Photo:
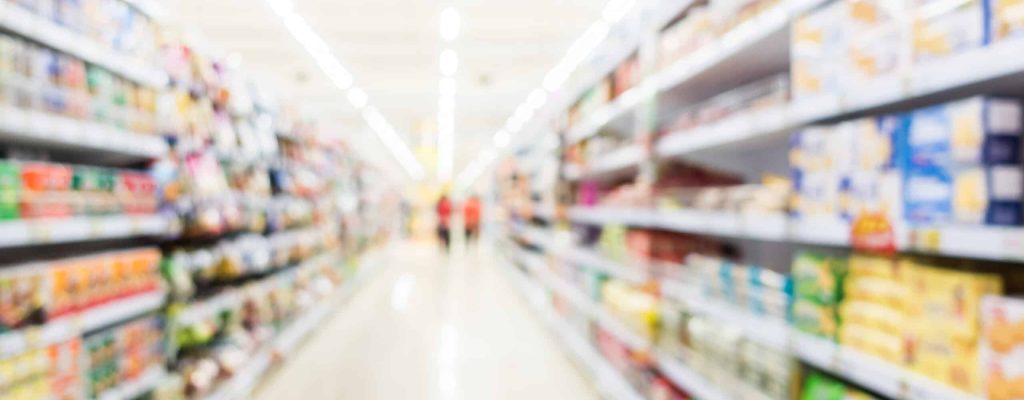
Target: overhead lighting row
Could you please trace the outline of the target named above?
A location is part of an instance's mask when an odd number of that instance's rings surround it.
[[[603,9],[602,18],[593,23],[568,49],[560,62],[545,75],[540,87],[532,91],[507,120],[504,126],[493,135],[493,144],[496,149],[503,149],[511,143],[511,136],[516,135],[533,120],[534,116],[542,109],[551,95],[561,90],[567,80],[607,37],[613,25],[621,20],[635,6],[636,0],[610,0]],[[485,151],[460,174],[458,179],[459,187],[466,189],[476,180],[497,157]]]
[[[459,66],[458,52],[447,46],[439,55],[439,68],[441,76],[438,87],[438,103],[437,126],[438,130],[437,143],[438,160],[437,173],[438,181],[442,183],[450,181],[453,175],[455,152],[454,135],[455,127],[454,123],[456,85],[455,77]],[[441,38],[445,43],[450,44],[458,38],[461,22],[460,13],[453,7],[447,7],[440,13],[439,28]]]
[[[363,119],[413,181],[423,179],[425,172],[413,153],[395,129],[377,109],[369,105],[369,98],[366,92],[354,85],[354,80],[351,74],[332,53],[326,43],[295,10],[291,0],[265,0],[274,13],[280,18],[289,32],[313,59],[319,68],[337,88],[346,92],[346,98],[355,109],[361,112]]]

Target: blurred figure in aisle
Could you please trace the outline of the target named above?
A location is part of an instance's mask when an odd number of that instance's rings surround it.
[[[478,196],[474,195],[467,199],[463,207],[463,213],[466,232],[466,238],[468,243],[474,242],[479,236],[481,213],[481,204]]]
[[[448,196],[443,194],[438,201],[436,209],[438,220],[438,227],[437,231],[441,242],[447,252],[450,248],[450,241],[451,235],[450,224],[452,213],[452,204]]]

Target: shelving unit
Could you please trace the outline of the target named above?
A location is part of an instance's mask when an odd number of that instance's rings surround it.
[[[153,135],[146,135],[132,132],[97,123],[82,121],[42,112],[22,110],[14,107],[0,105],[0,140],[7,142],[39,146],[59,150],[88,152],[102,157],[121,158],[131,161],[154,159],[166,154],[168,147],[163,138]]]
[[[88,38],[79,35],[22,9],[10,2],[0,3],[0,29],[10,31],[36,42],[79,58],[85,61],[105,68],[127,79],[156,88],[162,87],[168,83],[167,75],[155,66],[147,65],[137,60],[103,48]],[[148,0],[137,4],[151,4]],[[152,9],[151,7],[144,7],[139,10]]]
[[[985,383],[952,375],[972,368],[952,366],[932,378],[921,375],[913,361],[894,365],[868,354],[877,350],[861,342],[819,338],[797,330],[792,322],[757,315],[752,310],[765,304],[737,306],[721,301],[738,284],[776,288],[779,278],[796,285],[791,261],[804,254],[866,264],[870,254],[904,267],[914,263],[938,275],[970,265],[975,271],[955,279],[981,279],[978,274],[1007,275],[1024,259],[1024,228],[991,222],[918,222],[927,219],[904,214],[904,181],[920,160],[907,161],[899,134],[875,125],[895,155],[881,168],[899,183],[886,182],[881,213],[855,215],[876,204],[859,204],[857,199],[838,198],[834,207],[800,209],[795,195],[816,199],[813,190],[799,192],[814,172],[835,173],[840,197],[862,195],[845,167],[842,150],[821,151],[833,164],[800,164],[799,150],[814,146],[818,133],[825,149],[828,134],[866,135],[870,117],[894,115],[907,130],[918,110],[976,96],[1012,96],[1023,94],[1024,63],[1012,55],[1024,48],[1024,38],[1014,34],[932,61],[920,61],[900,46],[900,67],[868,79],[841,68],[809,73],[815,78],[842,81],[813,96],[802,92],[798,62],[804,62],[800,43],[814,42],[794,30],[812,12],[824,26],[854,18],[828,7],[844,0],[785,0],[744,5],[742,16],[716,15],[729,22],[711,21],[697,8],[692,25],[667,25],[692,17],[679,15],[693,3],[648,1],[633,10],[647,16],[624,20],[602,47],[533,124],[554,127],[562,142],[557,182],[523,193],[513,185],[499,186],[498,198],[551,197],[569,211],[565,220],[519,231],[549,229],[574,238],[571,245],[531,246],[528,264],[542,257],[560,267],[533,266],[531,277],[556,295],[549,308],[570,304],[630,349],[650,351],[650,364],[638,368],[671,382],[696,399],[772,398],[756,389],[726,380],[700,359],[669,356],[628,330],[598,304],[645,302],[656,291],[661,307],[656,313],[697,314],[712,327],[740,328],[744,343],[794,361],[799,374],[827,373],[852,390],[865,389],[885,399],[979,399]],[[572,275],[607,297],[596,301],[559,277]],[[902,339],[908,328],[877,327],[861,321],[855,327]],[[510,162],[533,163],[535,143],[524,143]],[[978,324],[977,352],[984,344],[983,317],[970,318],[968,329]],[[672,261],[614,261],[601,255],[643,254],[635,258]],[[848,53],[846,39],[821,36],[822,42]],[[888,23],[907,24],[915,10],[899,10]],[[717,357],[715,350],[693,349],[703,357]],[[499,170],[496,179],[522,176]],[[899,314],[908,320],[939,317]],[[1001,17],[986,13],[983,26]],[[703,338],[720,345],[733,339]],[[979,160],[970,168],[992,168]],[[865,161],[852,154],[850,165]],[[901,40],[910,41],[911,32],[902,32]],[[720,363],[735,366],[730,356]],[[1018,161],[1006,162],[1023,171]],[[832,200],[826,189],[820,197]]]
[[[149,236],[160,237],[173,234],[174,225],[171,217],[160,215],[142,215],[138,216],[122,215],[101,217],[82,217],[8,221],[0,223],[0,248],[7,248],[48,244],[68,243]]]

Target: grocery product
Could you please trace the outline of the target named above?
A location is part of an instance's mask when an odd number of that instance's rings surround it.
[[[982,308],[983,334],[979,364],[985,393],[990,400],[1007,400],[1024,398],[1024,358],[1024,299],[1017,297],[1004,297],[990,296],[983,299]]]
[[[854,387],[852,387],[832,377],[816,371],[810,374],[806,377],[801,395],[801,400],[871,400],[876,398]]]
[[[794,298],[790,314],[792,324],[799,330],[819,336],[835,339],[841,325],[838,307],[844,298],[843,287],[848,271],[847,260],[838,257],[807,251],[800,251],[794,257],[792,272]]]
[[[912,13],[912,54],[914,62],[927,62],[982,47],[988,43],[988,0],[972,0],[959,2],[952,6],[941,0],[914,0]]]
[[[849,272],[843,283],[844,300],[839,307],[839,315],[842,325],[839,330],[838,340],[841,344],[898,365],[904,364],[909,357],[905,336],[907,317],[905,310],[906,299],[912,295],[907,287],[902,269],[905,265],[894,258],[874,255],[854,254],[849,259]]]
[[[989,30],[990,40],[994,42],[1013,37],[1019,36],[1024,25],[1021,12],[1022,3],[1018,0],[989,0],[989,11],[990,15]]]
[[[907,114],[906,151],[901,162],[904,166],[906,184],[904,193],[907,220],[918,223],[932,223],[955,222],[974,224],[1017,225],[1024,223],[1024,189],[1022,185],[1020,146],[1022,130],[1022,113],[1019,101],[999,98],[975,97],[922,109]]]

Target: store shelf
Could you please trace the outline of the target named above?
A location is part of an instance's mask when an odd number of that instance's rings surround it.
[[[654,360],[659,370],[675,384],[696,398],[704,400],[725,400],[730,398],[713,385],[709,383],[706,379],[670,355],[664,354],[655,354]]]
[[[546,301],[544,293],[540,286],[515,268],[502,268],[508,276],[513,285],[527,301],[552,333],[561,341],[568,354],[572,356],[576,363],[588,372],[598,390],[605,398],[623,400],[642,400],[643,398],[629,383],[584,337],[573,329],[565,320],[558,316]]]
[[[723,212],[687,210],[670,210],[656,211],[637,208],[589,207],[576,207],[569,210],[569,220],[578,223],[597,225],[622,225],[754,240],[782,242],[837,247],[852,247],[850,222],[839,218],[821,217],[792,218],[782,214],[739,214]],[[931,227],[917,227],[894,223],[893,229],[897,247],[901,251],[965,258],[1001,261],[1024,261],[1024,228],[986,226],[946,225]]]
[[[638,104],[643,100],[650,97],[652,92],[650,84],[641,84],[622,93],[614,100],[591,112],[567,134],[567,141],[569,145],[577,143],[594,136],[607,127],[614,126],[626,134],[632,133],[632,127],[627,125],[632,121],[631,116]]]
[[[43,112],[24,110],[8,106],[0,106],[0,139],[7,143],[15,143],[35,145],[59,150],[82,151],[103,155],[127,157],[138,159],[152,159],[166,154],[168,147],[164,139],[158,136],[136,133],[97,123],[73,119]]]
[[[147,65],[138,60],[103,47],[87,36],[80,35],[39,16],[33,14],[9,2],[0,2],[0,30],[6,30],[79,58],[87,62],[104,68],[127,79],[152,87],[163,87],[168,81],[167,75],[154,66]]]
[[[0,222],[0,248],[9,248],[23,246],[130,238],[135,237],[170,235],[173,224],[171,218],[163,215],[154,214],[150,215],[121,215],[98,217],[79,217],[44,219],[19,220]]]
[[[78,323],[85,332],[97,330],[155,310],[160,309],[166,302],[167,292],[160,290],[124,298],[101,306],[91,308],[77,315]]]
[[[259,348],[245,366],[229,380],[219,385],[216,390],[202,398],[206,400],[234,400],[248,398],[275,361],[285,358],[303,340],[307,337],[338,307],[346,302],[365,281],[368,276],[376,272],[380,264],[368,262],[364,259],[361,263],[363,266],[355,276],[347,280],[331,294],[298,317],[266,344]]]
[[[613,277],[637,284],[642,284],[648,282],[650,278],[647,268],[642,266],[629,266],[616,262],[612,261],[601,255],[594,250],[578,246],[569,249],[562,254],[555,254],[564,260],[583,267],[597,270]]]
[[[0,334],[0,358],[8,358],[31,350],[65,342],[86,332],[94,331],[112,324],[130,319],[158,309],[163,306],[167,293],[161,290],[149,293],[140,294],[116,300],[101,306],[95,307],[79,313],[63,316],[40,326],[31,326]]]
[[[815,367],[829,372],[892,399],[920,400],[933,399],[964,400],[977,400],[981,398],[960,391],[919,375],[900,366],[889,363],[856,350],[838,345],[834,342],[798,331],[779,319],[754,315],[722,301],[697,296],[684,299],[691,309],[742,329],[746,337],[759,343],[792,354],[799,359]]]
[[[645,159],[647,155],[643,146],[639,144],[633,144],[612,151],[607,154],[601,156],[585,167],[576,179],[592,179],[614,177],[636,170]]]
[[[123,383],[114,388],[109,390],[98,396],[98,400],[131,400],[140,398],[157,387],[167,374],[162,366],[157,365],[149,368],[137,378],[128,382]]]

